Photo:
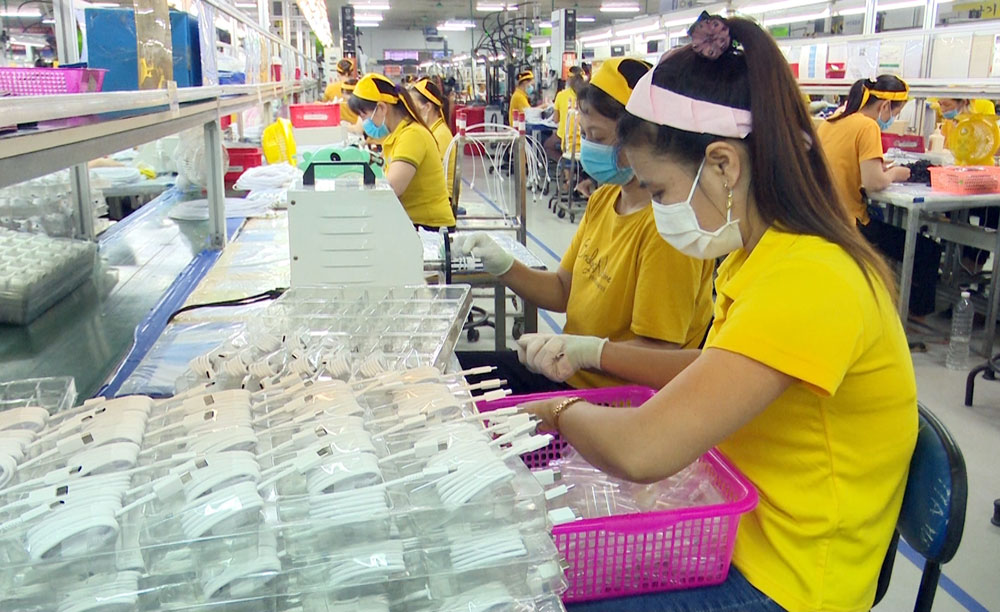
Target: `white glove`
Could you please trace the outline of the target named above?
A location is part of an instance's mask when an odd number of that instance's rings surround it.
[[[524,334],[517,341],[518,346],[517,351],[519,360],[532,372],[539,373],[556,382],[564,382],[581,369],[600,369],[602,351],[609,339],[588,336],[545,334]]]
[[[463,255],[471,255],[480,259],[486,271],[493,276],[501,276],[509,271],[515,262],[514,257],[500,246],[488,234],[477,232],[470,235],[457,235],[454,240],[454,247]]]

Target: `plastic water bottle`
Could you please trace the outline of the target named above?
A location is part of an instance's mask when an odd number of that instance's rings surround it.
[[[970,340],[973,327],[974,311],[968,291],[963,291],[959,300],[954,307],[952,315],[952,324],[946,361],[946,368],[956,370],[967,370],[970,351]]]

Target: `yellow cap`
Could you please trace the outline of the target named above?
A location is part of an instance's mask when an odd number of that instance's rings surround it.
[[[357,83],[354,88],[353,95],[363,100],[376,103],[381,102],[394,105],[399,101],[399,96],[396,90],[395,84],[389,79],[382,75],[374,73],[369,73],[362,77]]]
[[[603,62],[596,72],[591,77],[590,84],[596,87],[623,105],[627,104],[632,92],[632,88],[621,68],[624,63],[633,64],[637,67],[645,67],[642,71],[637,70],[636,73],[641,75],[653,67],[647,62],[633,58],[613,58]]]
[[[428,100],[440,108],[442,105],[442,101],[434,94],[428,88],[429,79],[425,77],[417,81],[412,87],[416,90]]]
[[[521,72],[517,75],[517,83],[519,84],[527,80],[532,80],[535,78],[533,73],[530,69],[525,71]]]
[[[904,102],[908,100],[908,96],[909,86],[900,79],[905,89],[901,91],[881,91],[865,87],[861,105],[863,109],[872,95],[881,100],[896,101],[900,101]]]

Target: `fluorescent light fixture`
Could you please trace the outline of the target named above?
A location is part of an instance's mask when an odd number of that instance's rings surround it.
[[[802,7],[829,2],[827,0],[784,0],[776,2],[739,7],[739,10],[744,13],[758,14]]]
[[[926,0],[906,0],[901,2],[884,3],[886,4],[879,3],[875,9],[879,12],[915,8],[926,6]]]
[[[596,21],[596,17],[592,16],[578,16],[576,20],[578,24],[579,23],[592,23]]]
[[[463,31],[474,28],[475,26],[474,22],[467,20],[451,20],[438,24],[437,29],[440,31]]]
[[[690,26],[694,24],[697,18],[695,17],[685,17],[661,22],[659,26],[663,29],[668,29],[676,27],[685,27]]]
[[[4,10],[0,8],[0,16],[5,17],[22,17],[24,18],[41,17],[42,13],[37,9],[23,9],[25,10],[10,9]]]
[[[640,5],[633,3],[624,3],[612,2],[610,3],[605,3],[600,6],[600,12],[605,13],[637,13],[641,11]]]
[[[352,5],[356,11],[388,11],[392,7],[386,2],[373,2],[371,3],[353,3]]]
[[[540,28],[550,28],[553,26],[552,25],[551,21],[542,21],[538,24]]]
[[[355,26],[359,28],[376,28],[380,26],[379,22],[355,22]]]
[[[507,4],[492,2],[483,2],[481,3],[477,3],[476,10],[483,12],[516,11],[519,7],[515,4]]]
[[[52,18],[46,18],[42,20],[42,23],[45,24],[50,25],[55,24],[55,20]]]
[[[615,35],[620,36],[632,36],[655,31],[661,28],[658,23],[644,25],[620,30],[615,27]]]
[[[612,31],[609,29],[598,33],[594,33],[586,35],[579,37],[580,41],[585,43],[590,42],[609,39],[612,37]]]
[[[355,22],[381,22],[384,18],[382,14],[376,13],[369,14],[355,14]]]
[[[610,44],[617,45],[630,45],[632,42],[631,38],[620,38],[612,40]]]
[[[608,39],[603,39],[601,40],[596,40],[584,42],[582,44],[583,47],[588,48],[592,48],[601,46],[610,45],[611,41]]]
[[[805,22],[828,18],[831,10],[827,9],[819,13],[807,14],[793,15],[782,17],[777,17],[761,21],[764,26],[778,25]]]
[[[452,59],[453,62],[459,62],[466,61],[471,57],[467,54],[462,54],[457,56]]]

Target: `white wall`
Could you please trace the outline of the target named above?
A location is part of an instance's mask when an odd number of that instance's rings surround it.
[[[361,35],[358,40],[369,60],[375,60],[384,59],[384,49],[443,49],[443,42],[427,43],[421,29],[401,30],[374,28],[361,28]],[[442,32],[438,34],[447,40],[448,47],[454,55],[469,53],[472,47],[473,35],[477,41],[482,33],[476,29],[472,35],[469,31],[457,32]]]

